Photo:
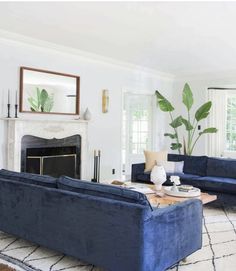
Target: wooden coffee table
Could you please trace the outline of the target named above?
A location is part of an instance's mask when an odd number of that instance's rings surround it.
[[[176,197],[167,195],[164,193],[164,189],[159,193],[164,195],[162,196],[158,196],[155,191],[154,193],[156,194],[148,194],[146,195],[152,206],[153,204],[154,206],[160,204],[168,205],[175,204],[179,202],[185,201],[189,199],[200,199],[202,202],[202,204],[206,204],[216,200],[217,198],[217,196],[215,195],[211,195],[207,193],[202,192],[200,196],[198,197],[188,198],[190,197]],[[149,187],[154,190],[154,186],[150,185]]]
[[[152,206],[157,206],[162,205],[159,207],[163,206],[175,204],[179,202],[182,202],[191,199],[200,199],[202,202],[202,204],[206,204],[211,202],[217,200],[217,196],[215,195],[211,195],[202,191],[201,194],[199,197],[178,197],[170,196],[164,193],[164,189],[163,187],[159,194],[162,194],[158,196],[155,189],[155,185],[142,184],[133,182],[124,182],[126,183],[119,182],[123,185],[119,185],[119,183],[113,183],[109,182],[109,184],[115,184],[120,186],[121,187],[127,187],[127,188],[131,186],[133,187],[137,186],[137,188],[141,186],[151,188],[148,190],[153,190],[153,193],[147,193],[146,195]]]

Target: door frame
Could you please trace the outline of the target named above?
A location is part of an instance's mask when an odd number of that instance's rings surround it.
[[[148,95],[153,96],[152,115],[152,127],[153,127],[152,131],[152,135],[151,144],[153,149],[156,144],[156,140],[154,136],[157,131],[157,126],[156,122],[157,118],[155,113],[156,113],[157,108],[154,106],[155,94],[151,91],[146,88],[142,87],[133,88],[127,87],[123,87],[122,90],[122,99],[121,104],[122,108],[121,113],[121,159],[120,163],[121,167],[121,177],[124,175],[123,170],[123,158],[122,154],[123,146],[123,134],[124,130],[123,123],[123,111],[125,103],[125,94],[128,93],[136,95]]]

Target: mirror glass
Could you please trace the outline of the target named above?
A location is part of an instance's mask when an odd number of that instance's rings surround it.
[[[20,112],[41,113],[68,114],[79,114],[79,77],[71,75],[28,68],[21,67],[20,86]]]

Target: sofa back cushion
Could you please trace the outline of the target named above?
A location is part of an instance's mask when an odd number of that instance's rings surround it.
[[[118,187],[111,185],[109,185],[94,183],[87,181],[79,180],[64,176],[61,176],[58,180],[58,188],[61,189],[79,193],[91,195],[98,197],[102,197],[116,200],[139,204],[147,206],[151,206],[145,195],[141,193],[124,188]]]
[[[186,155],[184,159],[184,167],[183,169],[184,173],[196,175],[202,176],[206,176],[207,166],[207,156],[188,156]]]
[[[56,188],[57,186],[56,178],[50,177],[50,176],[34,174],[29,173],[25,173],[21,172],[22,173],[7,170],[3,169],[1,169],[0,172],[0,178],[12,180],[37,185],[49,187]]]
[[[235,159],[231,159],[213,158],[208,158],[207,169],[207,176],[213,176],[231,178],[236,178],[236,161]]]
[[[168,154],[168,161],[184,161],[183,173],[190,174],[202,176],[206,176],[207,164],[207,156],[191,156],[176,154]]]
[[[182,161],[184,161],[185,155],[177,154],[168,154],[167,159],[169,161],[177,162]]]

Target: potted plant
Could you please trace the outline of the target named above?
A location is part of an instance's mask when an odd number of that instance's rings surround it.
[[[173,111],[176,110],[171,103],[157,90],[156,90],[155,94],[157,99],[157,103],[161,111],[168,112],[172,123],[169,124],[173,130],[173,133],[165,133],[164,136],[167,136],[176,142],[171,143],[171,150],[178,150],[179,154],[181,154],[182,147],[184,155],[192,155],[193,150],[201,136],[205,134],[216,133],[217,129],[214,127],[206,128],[202,131],[197,133],[197,128],[199,124],[202,120],[207,118],[210,112],[212,106],[212,102],[208,101],[198,108],[193,117],[191,115],[191,109],[193,105],[194,101],[193,94],[189,85],[186,83],[184,86],[182,96],[182,102],[186,108],[187,114],[186,118],[181,115],[174,117]],[[182,126],[184,124],[186,134],[183,137],[183,143],[180,142],[179,132],[178,128]]]

